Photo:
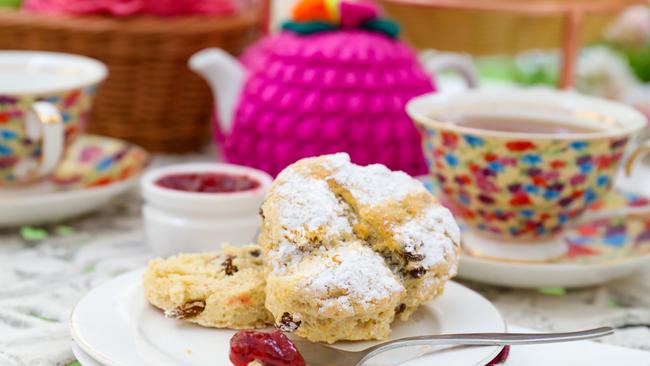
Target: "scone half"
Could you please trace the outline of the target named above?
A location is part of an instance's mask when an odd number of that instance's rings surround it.
[[[181,254],[165,259],[155,259],[150,262],[143,276],[143,284],[145,297],[152,305],[163,310],[168,317],[187,321],[209,327],[240,329],[260,328],[272,323],[272,317],[264,306],[265,296],[266,274],[260,248],[254,244],[242,247],[225,246],[221,251],[193,254]]]

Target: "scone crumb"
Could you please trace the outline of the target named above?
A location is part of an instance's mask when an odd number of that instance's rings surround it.
[[[221,266],[224,266],[224,270],[226,274],[226,275],[231,276],[235,273],[238,272],[238,267],[234,265],[233,266],[233,262],[234,256],[229,255],[224,261]]]
[[[404,253],[404,257],[407,261],[416,262],[422,261],[424,259],[424,255],[411,252],[407,250],[405,250]]]
[[[413,269],[407,271],[407,273],[410,277],[418,279],[425,275],[427,273],[427,269],[423,267],[417,267]]]
[[[185,319],[192,318],[200,314],[204,311],[205,307],[205,301],[201,300],[196,300],[184,304],[175,308],[166,310],[164,314],[167,318],[181,319]]]
[[[297,329],[298,329],[301,324],[301,320],[295,319],[294,318],[290,313],[286,312],[284,312],[279,322],[276,326],[283,331],[288,332],[293,332]]]

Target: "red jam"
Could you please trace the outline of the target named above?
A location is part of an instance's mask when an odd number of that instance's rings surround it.
[[[169,189],[189,192],[206,193],[230,193],[251,190],[260,186],[259,182],[245,175],[241,175],[221,173],[179,173],[164,176],[158,179],[154,184]]]
[[[230,361],[236,366],[246,366],[251,362],[257,360],[266,366],[306,366],[305,361],[293,344],[284,333],[278,330],[270,332],[247,331],[238,331],[231,339],[230,344]]]
[[[489,363],[485,366],[496,366],[505,363],[508,358],[510,349],[510,346],[505,346],[497,356]]]

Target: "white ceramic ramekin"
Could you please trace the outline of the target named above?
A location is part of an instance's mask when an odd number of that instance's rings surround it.
[[[216,250],[225,242],[235,245],[244,245],[255,241],[260,224],[258,211],[267,190],[272,182],[272,178],[266,173],[256,169],[236,165],[215,163],[190,163],[153,169],[146,173],[141,180],[141,186],[145,201],[143,209],[144,224],[148,243],[156,255],[167,256],[182,252],[199,252]],[[199,193],[174,190],[159,186],[155,183],[161,177],[179,173],[221,173],[247,176],[259,182],[259,186],[251,190],[229,193]]]

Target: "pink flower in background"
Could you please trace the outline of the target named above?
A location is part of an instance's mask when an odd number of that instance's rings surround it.
[[[42,13],[63,14],[88,14],[97,13],[101,7],[100,2],[85,0],[25,0],[23,4],[23,9],[30,11]]]
[[[245,2],[239,1],[221,1],[199,0],[194,1],[190,1],[191,7],[190,13],[195,14],[222,14],[231,13],[242,8]]]
[[[102,0],[98,1],[101,5],[102,9],[106,12],[113,15],[120,16],[125,16],[137,14],[141,12],[149,1],[145,0]]]
[[[22,7],[27,11],[42,13],[83,15],[90,14],[108,14],[116,16],[128,16],[140,14],[148,14],[162,16],[173,16],[199,14],[212,15],[229,14],[241,8],[249,0],[25,0]]]
[[[190,0],[144,0],[145,4],[143,11],[144,13],[149,14],[163,16],[171,16],[176,15],[187,14],[191,13],[190,8],[192,1]],[[196,2],[202,2],[206,0],[196,0]]]
[[[650,41],[650,6],[646,5],[640,5],[627,8],[607,31],[606,35],[609,40],[624,44],[642,45]]]

